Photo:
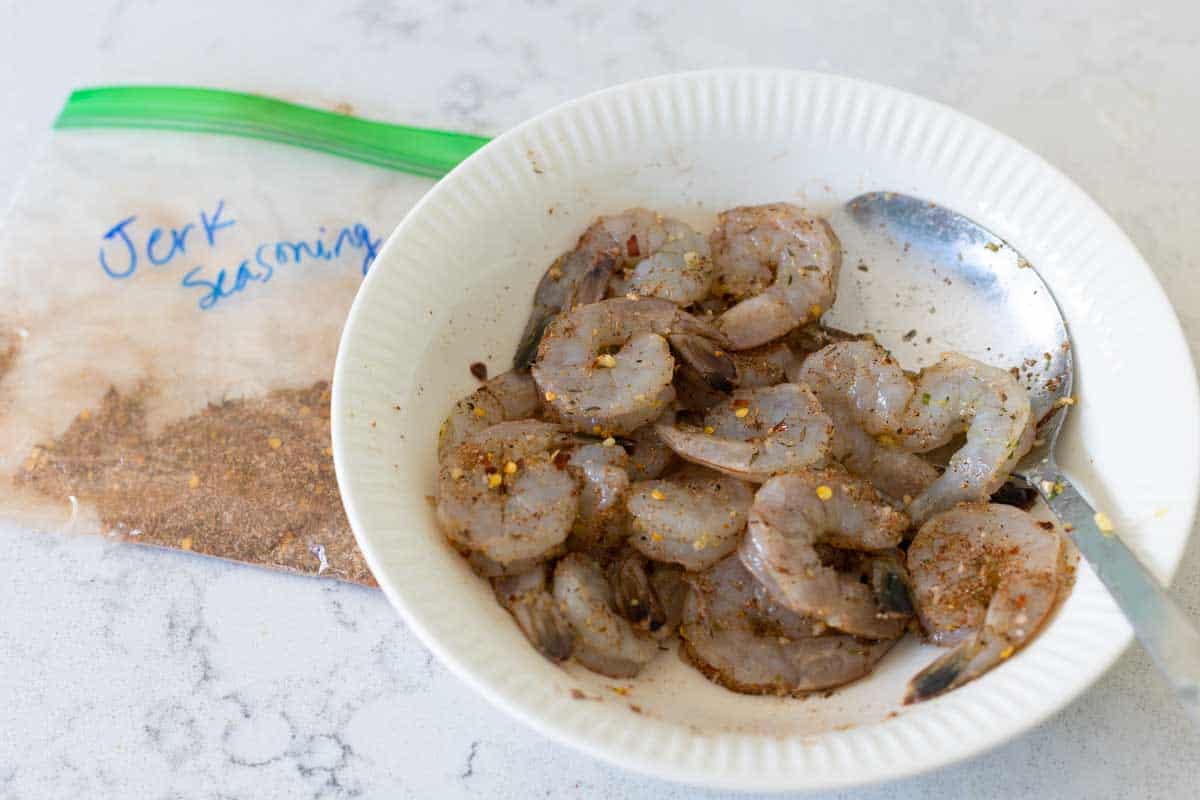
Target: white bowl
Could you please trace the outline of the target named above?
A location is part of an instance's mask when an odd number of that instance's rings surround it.
[[[433,510],[436,429],[454,401],[476,387],[467,365],[483,360],[495,374],[506,369],[540,275],[597,214],[642,205],[707,225],[717,210],[743,203],[790,200],[821,210],[867,190],[888,189],[936,200],[988,226],[1036,264],[1058,299],[1074,336],[1080,398],[1066,429],[1061,461],[1120,526],[1123,534],[1161,579],[1170,578],[1183,552],[1198,498],[1197,391],[1192,362],[1173,311],[1150,270],[1118,227],[1074,184],[1019,144],[948,108],[894,90],[834,76],[773,70],[693,72],[628,84],[561,105],[496,139],[438,184],[397,227],[364,282],[344,330],[333,387],[333,439],[339,485],[357,540],[386,595],[432,651],[482,695],[548,736],[622,766],[671,780],[731,789],[777,790],[840,787],[919,773],[981,752],[1031,727],[1069,702],[1100,676],[1131,640],[1129,626],[1086,566],[1060,612],[1028,648],[980,679],[935,701],[901,707],[905,681],[934,654],[911,638],[885,658],[870,678],[828,696],[799,700],[741,696],[710,683],[672,654],[664,654],[636,681],[612,681],[575,667],[556,668],[538,656],[437,530]]]

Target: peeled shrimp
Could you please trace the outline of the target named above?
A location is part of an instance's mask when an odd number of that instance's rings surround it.
[[[1033,637],[1052,609],[1058,590],[1062,565],[1062,540],[1050,523],[1040,523],[1027,513],[1012,506],[980,503],[962,505],[934,516],[920,529],[908,552],[907,561],[912,576],[916,606],[922,625],[933,643],[956,646],[919,673],[910,683],[906,702],[920,701],[965,684],[1006,659]]]
[[[659,426],[658,431],[666,443],[682,458],[744,480],[761,483],[774,474],[822,463],[828,455],[832,429],[831,419],[822,412],[819,402],[808,388],[795,384],[781,384],[773,387],[736,390],[729,401],[718,404],[708,411],[703,429]]]
[[[548,568],[543,562],[520,574],[492,579],[492,583],[497,599],[512,615],[525,636],[536,649],[551,661],[560,662],[570,657],[573,646],[574,633],[558,605],[548,590]]]
[[[643,209],[632,209],[620,214],[599,217],[581,236],[574,248],[556,259],[539,282],[534,299],[534,307],[514,359],[514,369],[523,370],[532,363],[545,328],[554,316],[577,306],[596,302],[608,296],[623,296],[628,293],[659,297],[684,306],[706,296],[712,280],[713,271],[707,240],[684,223]]]
[[[609,296],[620,297],[630,293],[669,300],[681,306],[687,306],[706,297],[713,279],[713,268],[708,240],[682,221],[643,209],[632,209],[620,214],[604,217],[599,221],[622,245],[618,268],[609,285]]]
[[[716,289],[739,301],[719,318],[718,326],[730,339],[737,350],[755,347],[780,337],[806,322],[815,320],[833,304],[842,257],[841,244],[826,220],[808,214],[798,207],[787,203],[737,207],[719,214],[717,228],[709,239],[717,274]]]
[[[811,387],[825,410],[833,419],[832,456],[854,473],[866,479],[882,492],[896,499],[916,497],[938,478],[937,469],[917,455],[900,448],[896,440],[896,432],[913,397],[912,380],[882,347],[869,340],[855,340],[831,344],[814,353],[789,373],[790,378]]]
[[[526,419],[534,416],[539,406],[538,391],[532,377],[527,374],[510,371],[496,376],[456,404],[440,429],[438,437],[438,460],[442,460],[459,445],[472,435],[500,422]]]
[[[573,654],[578,661],[590,669],[612,677],[622,678],[635,676],[657,653],[657,644],[653,639],[637,631],[630,622],[617,613],[612,590],[604,573],[595,561],[584,555],[573,552],[558,562],[554,575],[553,594],[576,636]]]
[[[916,495],[907,509],[915,524],[958,502],[984,500],[1003,484],[1014,465],[1032,445],[1033,428],[1028,393],[1009,372],[983,364],[956,353],[946,353],[938,363],[924,369],[914,382],[884,349],[866,339],[832,344],[809,356],[792,377],[811,386],[824,405],[875,438],[877,447],[873,447],[848,426],[843,426],[842,441],[835,446],[851,468],[876,481],[892,496]],[[952,457],[943,475],[934,478],[932,468],[913,454],[935,449],[965,431],[966,442]]]
[[[681,628],[687,656],[709,679],[735,691],[752,694],[797,695],[839,686],[863,677],[894,644],[894,640],[870,641],[843,634],[827,633],[825,624],[796,614],[776,604],[735,556],[730,556],[699,576],[688,596]]]
[[[818,545],[864,551],[888,551],[897,546],[908,524],[908,517],[882,502],[872,487],[840,470],[803,470],[772,478],[759,489],[749,515],[747,533],[739,548],[739,556],[747,568],[781,604],[795,612],[815,618],[840,631],[870,638],[894,638],[902,633],[905,621],[902,609],[885,607],[874,589],[860,581],[861,574],[840,571],[824,563]]]
[[[1027,391],[1010,372],[972,360],[958,353],[948,353],[936,364],[922,370],[899,430],[900,447],[917,452],[926,452],[947,443],[957,434],[966,432],[966,442],[951,457],[944,473],[909,505],[908,510],[915,524],[920,524],[936,513],[963,501],[983,501],[1003,485],[1012,469],[1032,445],[1035,427]]]
[[[733,552],[745,529],[747,516],[754,494],[751,485],[717,472],[690,464],[668,479],[642,482],[632,485],[626,504],[631,517],[630,545],[655,561],[679,564],[691,571],[703,570]]]
[[[501,565],[550,555],[566,538],[575,519],[579,503],[579,487],[571,473],[554,465],[552,454],[569,443],[567,436],[557,425],[533,421],[500,423],[472,436],[450,453],[440,466],[438,481],[437,516],[444,533],[453,541]]]
[[[659,417],[674,398],[672,380],[675,363],[671,350],[717,385],[729,387],[736,374],[723,336],[666,300],[617,298],[579,307],[555,318],[545,331],[533,373],[539,388],[565,423],[580,431],[624,435]]]
[[[621,447],[616,445],[591,444],[580,447],[571,454],[568,467],[580,480],[581,485],[578,512],[568,543],[570,549],[599,555],[620,545],[628,533],[625,501],[630,485],[627,469],[630,459]]]

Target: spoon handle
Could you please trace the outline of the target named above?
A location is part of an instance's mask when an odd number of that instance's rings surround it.
[[[1200,634],[1195,625],[1116,534],[1100,530],[1095,511],[1066,478],[1060,475],[1055,479],[1044,475],[1034,484],[1070,534],[1077,547],[1109,591],[1132,625],[1135,634],[1162,673],[1167,677],[1180,701],[1196,725],[1200,728]],[[1053,487],[1048,493],[1043,485]]]

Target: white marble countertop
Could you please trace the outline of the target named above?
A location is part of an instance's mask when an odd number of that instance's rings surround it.
[[[564,99],[631,78],[704,66],[771,65],[834,71],[884,82],[946,102],[1020,139],[1073,177],[1123,225],[1163,281],[1195,351],[1200,345],[1200,289],[1194,262],[1200,203],[1200,6],[1164,0],[996,4],[993,10],[967,9],[968,3],[919,2],[897,11],[880,2],[758,2],[735,12],[720,2],[629,3],[624,0],[408,3],[367,0],[343,4],[213,2],[188,4],[103,0],[63,10],[12,0],[0,5],[0,195],[11,196],[70,87],[138,81],[240,88],[326,106],[346,101],[365,116],[493,134]],[[696,792],[630,775],[548,742],[487,705],[437,664],[375,591],[102,541],[0,529],[0,798],[113,797],[692,797]],[[855,793],[862,797],[1194,797],[1200,744],[1142,652],[1135,647],[1086,695],[1035,731],[973,761],[931,775]],[[1176,596],[1200,617],[1200,549],[1194,540],[1176,580]]]

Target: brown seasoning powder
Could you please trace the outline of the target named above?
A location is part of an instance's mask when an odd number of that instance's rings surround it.
[[[72,496],[96,509],[105,528],[124,539],[312,575],[318,574],[367,585],[376,585],[357,547],[345,517],[335,479],[330,447],[329,384],[323,381],[303,389],[275,390],[264,396],[224,401],[170,424],[154,437],[147,433],[144,399],[152,393],[148,386],[125,396],[110,388],[98,411],[82,412],[55,442],[35,448],[15,479],[56,500]],[[0,355],[0,374],[7,362]]]

